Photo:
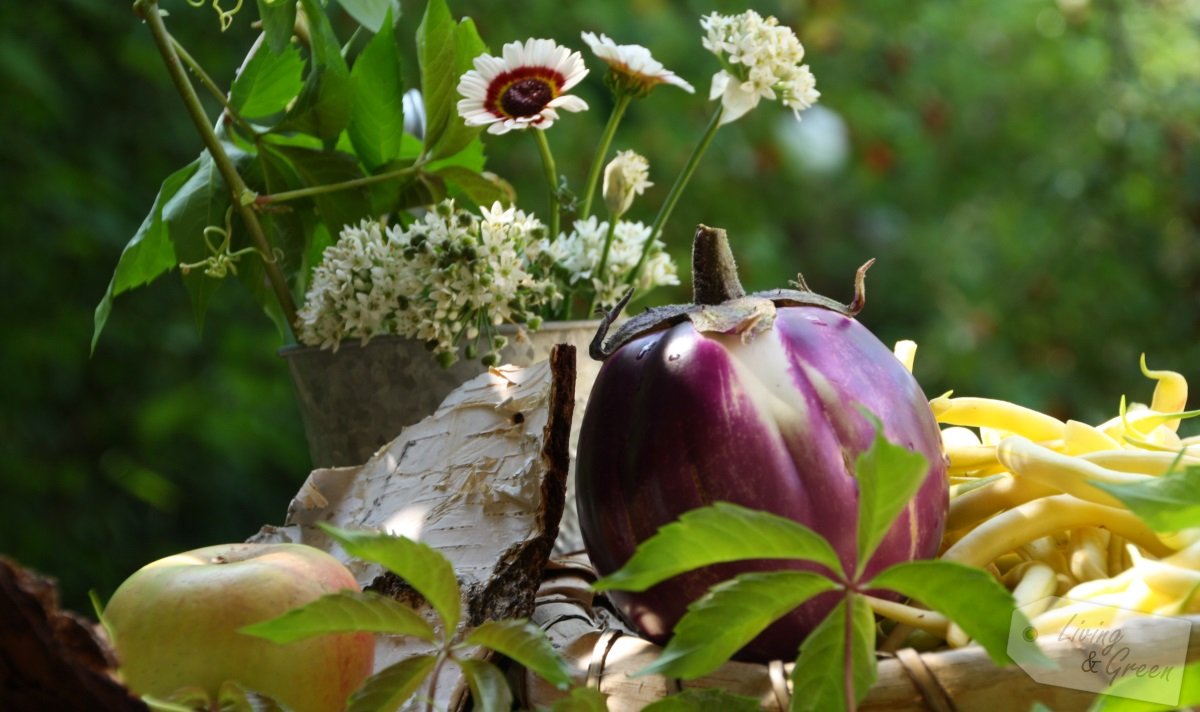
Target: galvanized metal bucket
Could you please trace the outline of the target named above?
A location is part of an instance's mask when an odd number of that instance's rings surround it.
[[[278,352],[288,363],[314,467],[354,466],[365,463],[379,448],[396,437],[402,429],[432,414],[451,391],[485,369],[476,361],[460,361],[444,370],[420,341],[394,336],[379,336],[362,346],[358,341],[345,341],[336,351],[306,346],[286,346]],[[585,396],[577,403],[576,422],[582,417],[582,405],[599,364],[585,380],[591,360],[587,355],[587,345],[595,334],[598,321],[548,322],[538,332],[508,331],[509,343],[501,353],[502,362],[524,367],[548,357],[554,343],[576,344],[579,378],[575,391]]]
[[[460,361],[447,369],[441,368],[420,341],[392,336],[376,337],[364,346],[356,341],[343,342],[337,351],[305,346],[287,346],[279,352],[288,364],[314,468],[362,465],[381,447],[399,435],[402,429],[432,414],[451,391],[485,369],[476,361]],[[510,339],[501,356],[501,362],[525,367],[548,357],[555,343],[572,343],[577,349],[576,401],[571,440],[572,470],[568,482],[567,507],[558,548],[563,551],[582,547],[574,514],[574,455],[584,408],[600,364],[587,356],[588,346],[598,327],[598,321],[547,322],[537,333],[514,329],[502,332]]]

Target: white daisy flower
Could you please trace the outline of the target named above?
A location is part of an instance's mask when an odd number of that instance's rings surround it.
[[[530,128],[547,129],[557,119],[559,110],[577,112],[588,109],[583,99],[565,93],[581,82],[588,72],[581,55],[548,39],[529,39],[524,42],[514,42],[504,45],[501,58],[485,54],[475,58],[474,67],[462,76],[457,88],[462,97],[457,106],[458,112],[468,126],[487,126],[490,134],[501,134],[513,130]]]
[[[695,92],[692,85],[664,67],[661,63],[654,59],[648,49],[636,44],[618,45],[604,34],[597,35],[590,32],[583,32],[582,37],[594,54],[608,65],[616,81],[627,87],[639,95],[643,95],[655,86],[664,83],[673,85],[691,93]]]
[[[706,34],[702,45],[719,58],[726,67],[713,76],[709,99],[720,98],[724,109],[721,124],[733,121],[755,108],[761,99],[773,100],[778,98],[800,118],[800,112],[812,106],[820,96],[815,86],[815,80],[808,66],[803,64],[804,49],[792,29],[779,24],[775,17],[763,18],[753,10],[729,17],[714,12],[700,20]]]

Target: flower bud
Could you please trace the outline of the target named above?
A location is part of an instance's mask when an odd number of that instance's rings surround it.
[[[646,158],[630,150],[620,151],[606,167],[604,175],[603,196],[607,207],[611,215],[618,217],[627,212],[635,196],[641,194],[647,188],[653,185],[648,179],[648,162]]]

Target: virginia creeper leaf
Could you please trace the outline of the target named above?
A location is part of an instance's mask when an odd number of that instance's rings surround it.
[[[354,101],[348,128],[348,136],[358,156],[369,169],[374,169],[394,159],[399,155],[403,134],[403,113],[402,98],[404,91],[399,53],[396,41],[391,10],[386,19],[355,61],[351,73]]]
[[[457,81],[465,72],[473,68],[473,60],[477,56],[488,52],[488,48],[480,36],[474,22],[469,18],[465,18],[453,29],[454,58],[453,81],[449,84],[450,100],[444,129],[435,143],[431,143],[430,158],[434,159],[456,155],[482,132],[482,127],[468,127],[457,111]]]
[[[520,618],[500,621],[488,621],[473,630],[465,639],[466,644],[486,647],[508,657],[561,689],[566,689],[570,683],[570,672],[564,660],[555,650],[541,629]]]
[[[288,712],[289,708],[266,694],[248,689],[235,681],[227,680],[221,684],[218,691],[216,709],[222,712]]]
[[[353,95],[349,70],[341,53],[338,41],[327,16],[317,0],[299,0],[309,22],[311,44],[311,68],[300,93],[285,119],[273,130],[282,132],[297,131],[332,142],[346,128],[352,111]]]
[[[436,640],[435,631],[421,615],[404,603],[372,592],[338,591],[321,597],[303,606],[291,610],[275,618],[241,628],[241,633],[257,636],[282,644],[327,634],[361,631],[411,636],[431,642]]]
[[[288,44],[278,53],[258,50],[235,79],[230,91],[230,104],[244,117],[250,119],[268,116],[283,111],[291,100],[296,97],[303,85],[303,75],[304,63],[296,46]]]
[[[733,694],[717,688],[705,688],[703,689],[689,689],[678,694],[672,695],[652,703],[643,708],[643,712],[758,712],[762,709],[758,701],[752,698]]]
[[[856,701],[861,701],[876,678],[877,670],[874,655],[875,627],[874,616],[866,600],[862,596],[850,595],[836,606],[832,611],[803,642],[791,676],[793,691],[791,712],[847,709],[847,680]]]
[[[688,680],[706,675],[719,667],[776,620],[817,594],[837,588],[838,584],[822,575],[805,571],[776,571],[778,572],[742,574],[714,586],[706,594],[689,605],[686,613],[675,626],[672,637],[656,661],[636,674],[656,674]]]
[[[437,145],[448,127],[451,114],[456,112],[456,89],[458,78],[456,73],[455,25],[445,0],[428,0],[425,12],[417,31],[416,44],[426,116],[425,146],[429,148]]]
[[[454,155],[428,162],[425,166],[425,170],[429,172],[437,172],[448,166],[458,166],[477,173],[483,172],[486,160],[483,141],[477,135],[462,149]],[[402,151],[401,157],[406,154]]]
[[[290,163],[305,185],[310,186],[329,185],[364,178],[363,174],[353,156],[336,151],[316,150],[299,147],[273,145],[262,150],[276,152]],[[312,198],[320,217],[334,234],[338,233],[344,225],[356,225],[371,212],[370,198],[367,189],[359,187],[315,194]]]
[[[920,560],[897,564],[885,570],[864,585],[864,589],[886,589],[916,600],[928,607],[945,615],[957,624],[972,638],[985,648],[994,663],[1001,666],[1008,664],[1007,646],[1012,616],[1024,616],[1016,608],[1011,594],[987,571],[955,562],[938,560]]]
[[[1156,532],[1173,532],[1197,526],[1200,521],[1200,467],[1192,466],[1138,483],[1124,484],[1114,484],[1091,481],[1092,485],[1114,496]]]
[[[634,554],[621,569],[597,581],[593,586],[596,590],[618,589],[632,591],[643,591],[658,583],[681,573],[713,564],[748,559],[804,559],[816,562],[835,572],[843,571],[837,555],[825,539],[807,527],[786,518],[724,502],[686,512],[676,521],[664,526],[654,535],[640,544]]]
[[[371,677],[356,691],[350,697],[347,707],[347,712],[375,712],[399,709],[416,691],[434,666],[437,658],[433,655],[416,655],[402,660],[382,670]]]
[[[452,193],[458,191],[476,205],[482,207],[489,207],[497,201],[510,206],[515,200],[515,191],[512,186],[501,178],[489,173],[479,173],[456,166],[448,166],[434,172],[435,174],[444,179]]]
[[[362,559],[380,564],[403,579],[425,598],[440,616],[449,637],[457,627],[461,613],[461,597],[453,567],[443,555],[425,544],[402,537],[372,532],[359,532],[343,530],[322,523],[322,528],[350,554]]]
[[[289,45],[294,29],[296,17],[296,0],[257,0],[258,9],[268,47],[272,53],[278,54],[284,51]]]
[[[308,21],[313,62],[314,68],[328,68],[333,74],[348,75],[348,69],[341,51],[341,47],[324,8],[319,0],[299,0]]]
[[[875,437],[869,449],[858,456],[854,467],[859,493],[859,511],[857,537],[857,563],[856,576],[860,575],[883,538],[899,514],[908,504],[923,482],[929,471],[927,459],[921,454],[890,442],[884,436],[882,423],[874,416],[863,410],[875,427]]]
[[[473,704],[472,709],[481,712],[509,712],[513,707],[512,694],[504,674],[494,664],[481,660],[466,659],[458,662],[466,678],[471,691]]]
[[[608,695],[595,688],[585,687],[576,687],[571,690],[568,696],[555,701],[551,708],[551,712],[608,712],[607,700]]]
[[[163,208],[163,218],[177,259],[180,263],[191,264],[203,261],[212,255],[210,242],[219,247],[222,237],[216,233],[206,236],[205,229],[211,227],[225,230],[226,212],[230,205],[229,191],[210,154],[206,150],[201,156],[197,170]],[[181,276],[192,303],[193,312],[198,328],[202,328],[209,298],[221,282],[204,274],[201,267]],[[226,143],[224,148],[236,165],[242,163],[248,155]]]
[[[150,282],[177,264],[174,250],[166,230],[163,215],[164,207],[194,175],[201,163],[198,159],[168,176],[162,185],[150,211],[136,233],[123,250],[105,295],[95,309],[94,328],[91,346],[93,352],[111,311],[113,299],[124,291]]]
[[[339,3],[350,16],[361,25],[373,32],[378,33],[383,26],[388,23],[387,16],[396,17],[400,15],[401,8],[398,0],[339,0]]]

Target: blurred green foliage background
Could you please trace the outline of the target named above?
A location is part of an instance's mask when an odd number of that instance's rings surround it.
[[[780,287],[800,271],[816,291],[848,301],[855,267],[874,256],[863,321],[887,343],[905,337],[919,341],[916,374],[930,396],[947,391],[1009,399],[1066,417],[1095,422],[1115,414],[1120,395],[1146,401],[1152,388],[1137,372],[1138,355],[1195,379],[1200,358],[1200,262],[1200,5],[1193,0],[1017,0],[982,4],[769,0],[754,7],[798,29],[823,96],[800,124],[778,104],[766,104],[720,131],[665,234],[687,286],[687,244],[698,221],[728,229],[748,288]],[[6,256],[0,261],[4,346],[0,354],[0,551],[60,579],[67,605],[84,611],[89,588],[105,597],[135,568],[168,552],[247,537],[263,523],[279,522],[310,465],[276,332],[239,286],[218,291],[201,334],[194,326],[183,287],[173,277],[120,297],[94,355],[88,356],[93,314],[122,248],[144,218],[163,178],[202,149],[147,33],[125,3],[54,0],[35,13],[13,3],[0,4],[0,203]],[[707,82],[718,63],[700,47],[699,16],[746,6],[698,0],[562,4],[552,0],[451,0],[453,13],[472,16],[494,52],[506,42],[540,35],[583,49],[592,73],[578,91],[593,110],[564,117],[548,134],[561,170],[579,187],[611,102],[601,82],[602,66],[583,46],[580,30],[649,46],[658,59],[698,87],[696,96],[663,87],[632,107],[614,145],[647,154],[655,183],[628,217],[649,221],[707,121]],[[227,84],[254,36],[252,2],[223,35],[211,8],[164,0],[170,29],[217,80]],[[491,169],[512,180],[528,210],[544,206],[540,161],[530,136],[486,137]],[[401,34],[412,37],[424,3],[402,0]],[[687,299],[683,288],[650,296],[657,303]]]

